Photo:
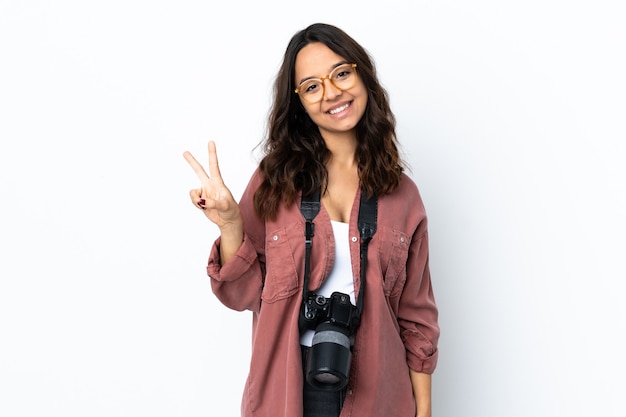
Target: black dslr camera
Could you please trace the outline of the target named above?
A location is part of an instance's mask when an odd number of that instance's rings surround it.
[[[310,294],[303,303],[300,321],[300,329],[315,330],[311,347],[308,354],[305,379],[315,388],[326,391],[336,391],[345,387],[348,382],[351,358],[351,338],[354,334],[359,324],[360,316],[357,308],[351,304],[349,295],[339,292],[335,292],[328,298],[320,295]]]

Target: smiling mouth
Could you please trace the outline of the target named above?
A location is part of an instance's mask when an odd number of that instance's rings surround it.
[[[329,110],[327,113],[334,115],[339,113],[345,110],[349,107],[351,106],[352,102],[351,102],[346,103],[346,104],[336,108]]]

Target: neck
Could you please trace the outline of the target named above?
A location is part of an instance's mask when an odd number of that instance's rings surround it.
[[[346,134],[324,135],[324,139],[326,146],[331,152],[332,156],[328,164],[329,168],[332,166],[344,168],[351,168],[355,166],[355,157],[357,145],[357,141],[355,135],[351,132]]]

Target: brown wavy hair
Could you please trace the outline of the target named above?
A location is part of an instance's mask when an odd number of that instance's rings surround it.
[[[362,191],[370,196],[387,194],[397,189],[405,163],[400,158],[395,130],[396,122],[390,107],[387,93],[378,80],[373,62],[366,50],[344,31],[332,25],[316,23],[296,33],[288,44],[273,87],[273,104],[270,110],[267,137],[261,145],[265,154],[259,165],[263,180],[254,197],[254,206],[257,213],[265,219],[274,219],[281,203],[289,206],[294,203],[300,191],[306,196],[317,190],[325,191],[328,183],[327,163],[331,155],[316,125],[306,113],[298,95],[294,92],[295,86],[295,63],[298,52],[309,43],[320,42],[348,61],[357,64],[357,72],[368,93],[368,101],[364,115],[356,126],[357,142],[356,158]]]

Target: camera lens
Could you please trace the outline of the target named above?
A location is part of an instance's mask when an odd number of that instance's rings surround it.
[[[341,378],[331,373],[327,373],[321,372],[320,373],[313,375],[313,377],[317,383],[322,384],[326,386],[338,384],[341,382]]]
[[[307,365],[307,372],[306,377],[308,382],[314,387],[319,390],[328,391],[336,391],[345,387],[348,382],[351,361],[350,340],[347,329],[328,322],[319,325],[316,330],[309,353]]]

